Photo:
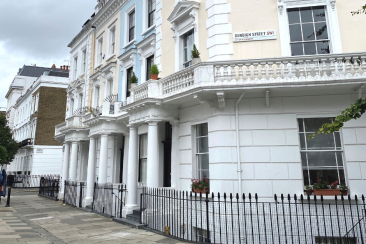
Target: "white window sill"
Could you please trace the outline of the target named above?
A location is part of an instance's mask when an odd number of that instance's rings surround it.
[[[142,36],[144,37],[148,32],[155,28],[155,24],[153,25],[147,29],[142,32],[141,35]]]
[[[107,58],[106,61],[107,62],[108,62],[115,58],[115,54],[113,54]]]
[[[135,43],[136,40],[135,39],[126,44],[123,48],[124,49],[128,48],[130,46]]]

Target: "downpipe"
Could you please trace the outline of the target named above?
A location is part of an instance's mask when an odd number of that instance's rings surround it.
[[[239,108],[239,104],[242,99],[243,98],[245,93],[243,92],[236,103],[235,108],[236,126],[236,138],[237,156],[237,166],[238,182],[239,196],[243,195],[242,194],[242,186],[241,184],[242,180],[241,176],[242,168],[241,170],[240,152],[240,147],[239,128],[239,111],[238,113]]]

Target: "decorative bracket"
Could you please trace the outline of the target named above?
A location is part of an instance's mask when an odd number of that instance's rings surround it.
[[[223,92],[217,92],[218,100],[219,109],[220,108],[225,108],[225,93]]]

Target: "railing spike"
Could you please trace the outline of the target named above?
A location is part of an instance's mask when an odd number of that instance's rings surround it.
[[[256,192],[255,195],[255,200],[258,201],[258,196]]]
[[[232,199],[232,193],[230,193],[230,199]]]
[[[245,200],[245,193],[242,194],[242,199]]]
[[[224,199],[226,199],[226,193],[224,191]]]
[[[298,195],[294,194],[294,200],[297,201],[297,196]]]
[[[291,199],[290,195],[289,193],[287,199],[288,197],[288,201],[292,200]]]
[[[218,198],[220,198],[220,192],[218,192]]]
[[[356,194],[355,195],[355,200],[357,203],[358,198]]]
[[[363,193],[362,196],[362,201],[365,201],[365,198]]]
[[[348,201],[351,201],[351,197],[352,196],[348,195]]]
[[[283,202],[284,201],[284,197],[282,193],[281,195],[281,201]]]
[[[249,193],[249,200],[251,200],[251,193]]]
[[[212,192],[212,199],[214,199],[214,192]]]
[[[321,195],[321,202],[323,202],[323,195]]]
[[[236,198],[238,201],[239,197],[239,194],[237,192],[236,194]]]
[[[277,200],[277,194],[274,194],[274,198],[276,202]]]

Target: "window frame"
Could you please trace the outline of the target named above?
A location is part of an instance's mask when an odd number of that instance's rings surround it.
[[[201,123],[194,124],[192,129],[194,152],[193,156],[195,164],[193,165],[195,166],[194,171],[195,173],[194,178],[200,179],[204,179],[203,174],[201,174],[202,170],[202,166],[200,166],[199,157],[199,155],[208,155],[208,165],[210,164],[209,161],[209,137],[208,126],[208,122],[199,122]],[[199,144],[196,142],[201,138],[207,138],[207,152],[198,152],[198,148]],[[203,124],[207,124],[207,136],[198,136],[198,126],[203,125]],[[209,173],[209,166],[208,169],[205,171],[208,171],[208,175],[209,177],[206,178],[204,178],[209,180],[210,177]]]
[[[331,54],[332,53],[331,44],[332,43],[329,32],[329,26],[328,19],[327,6],[323,5],[323,6],[319,5],[321,6],[313,6],[301,7],[287,8],[286,11],[288,22],[288,30],[290,34],[289,44],[290,46],[291,56],[295,56],[314,55],[319,55],[317,43],[319,42],[326,41],[328,42],[329,50],[329,54]],[[293,25],[300,25],[301,34],[302,40],[303,38],[303,25],[305,24],[312,24],[313,28],[314,40],[313,40],[291,41],[291,33],[290,26]],[[302,55],[293,55],[292,50],[291,44],[305,44],[306,43],[315,43],[316,54],[305,54],[305,49],[304,45],[302,45]],[[316,31],[315,27],[317,23],[325,23],[327,28],[326,29],[328,38],[326,39],[322,39],[318,40],[316,37]],[[316,22],[314,18],[313,9],[313,8],[317,8],[315,7],[323,7],[324,9],[325,17],[325,21],[320,21]],[[288,13],[290,9],[298,9],[299,13],[299,23],[294,23],[290,24],[289,22]],[[311,8],[312,16],[312,22],[302,22],[301,9],[302,8]]]
[[[287,9],[294,8],[324,6],[327,16],[327,26],[329,38],[331,40],[330,47],[330,54],[335,53],[342,53],[341,35],[340,32],[337,13],[337,6],[329,1],[324,0],[314,1],[310,1],[294,0],[292,1],[277,1],[278,12],[279,26],[279,32],[281,37],[280,41],[281,49],[281,53],[283,57],[288,57],[292,54],[291,50],[290,43],[289,22],[287,13]]]
[[[75,55],[73,59],[73,65],[74,63],[73,67],[74,65],[73,70],[73,78],[75,79],[77,78],[78,68],[78,55]]]
[[[97,44],[96,53],[96,66],[98,66],[102,64],[103,58],[103,34],[101,34],[97,39],[96,46]]]
[[[115,54],[116,50],[116,31],[117,29],[115,24],[114,24],[110,27],[109,28],[109,39],[108,52],[109,56],[113,56]]]
[[[147,29],[155,25],[155,20],[156,4],[156,0],[147,0]],[[150,9],[150,6],[154,5],[153,6],[155,7],[152,9]],[[151,21],[151,15],[153,16],[152,19],[152,24]],[[153,2],[154,4],[152,4]]]
[[[135,35],[136,19],[136,12],[134,8],[132,11],[128,13],[128,43],[129,43],[135,40]],[[133,18],[131,17],[132,15],[133,17]],[[131,25],[132,24],[134,25]]]
[[[312,134],[316,131],[306,131],[305,123],[305,119],[330,119],[334,120],[334,117],[330,116],[328,117],[302,117],[297,118],[299,129],[298,131],[299,135],[300,145],[299,143],[300,153],[301,165],[304,185],[309,185],[313,186],[310,177],[310,170],[326,170],[328,169],[337,171],[339,185],[340,183],[346,184],[347,179],[346,178],[345,165],[346,163],[344,155],[344,151],[343,142],[341,134],[341,131],[337,131],[333,133],[334,149],[308,149],[308,145],[307,134]],[[334,157],[336,166],[309,166],[309,161],[308,154],[306,154],[310,152],[334,152]],[[339,134],[339,149],[337,149],[337,145],[335,133]],[[337,152],[340,152],[341,159],[342,161],[342,165],[339,164],[338,159]],[[305,153],[306,159],[306,166],[302,165],[304,164],[302,156],[302,153]],[[342,170],[344,175],[343,176],[345,182],[341,182],[341,176],[340,170]],[[305,149],[302,148],[302,142],[300,141],[304,138]],[[304,174],[305,169],[307,172],[307,178],[308,182],[307,183]],[[302,125],[303,131],[301,131],[300,126],[300,120],[302,121]],[[304,137],[300,136],[304,133]]]
[[[133,66],[127,69],[126,70],[126,98],[129,97],[130,97],[130,92],[131,86],[130,79],[132,76],[134,71],[134,67]]]
[[[87,61],[86,62],[87,58],[86,49],[85,47],[82,51],[82,71],[84,75],[86,73],[86,69],[87,63],[86,65]]]
[[[147,147],[146,150],[146,157],[142,157],[141,154],[141,146],[143,141],[142,138],[145,137],[146,139],[146,146],[148,146],[148,134],[146,133],[139,135],[139,164],[138,179],[138,183],[143,184],[141,185],[146,185],[146,180],[148,179],[145,179],[145,181],[142,181],[141,176],[142,178],[141,172],[142,174],[142,160],[146,160],[145,167],[146,175],[147,177],[147,159],[148,161],[147,154]]]
[[[152,55],[147,58],[146,59],[146,81],[150,80],[151,76],[150,72],[151,70],[152,65],[154,65],[155,59],[155,57],[156,56]],[[149,61],[151,62],[151,60],[152,58],[152,63],[151,63],[150,64],[150,68],[149,65]]]
[[[182,66],[181,64],[182,69],[188,68],[188,67],[192,66],[192,58],[185,60],[185,53],[187,48],[188,50],[188,34],[191,32],[191,33],[189,36],[192,36],[193,37],[192,48],[193,50],[193,46],[195,43],[195,32],[194,28],[192,28],[187,31],[180,36],[181,42],[181,46],[180,50],[181,54],[181,58]],[[187,35],[187,46],[185,46],[185,38]],[[188,64],[188,66],[185,65]],[[188,52],[187,54],[189,54]]]

